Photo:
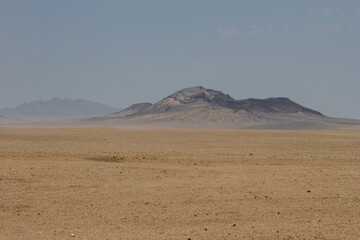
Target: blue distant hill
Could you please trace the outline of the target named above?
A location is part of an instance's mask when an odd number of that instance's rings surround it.
[[[6,117],[13,117],[26,119],[33,120],[54,120],[74,118],[83,117],[98,116],[108,114],[114,112],[119,111],[119,109],[103,104],[80,99],[73,100],[69,99],[52,98],[51,100],[45,101],[39,100],[28,103],[24,103],[14,108],[7,108],[0,110],[0,114]]]

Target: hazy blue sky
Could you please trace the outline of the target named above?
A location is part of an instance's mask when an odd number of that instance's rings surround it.
[[[131,0],[126,1],[56,0],[31,1],[1,0],[0,5],[0,108],[13,107],[22,103],[40,99],[47,100],[53,97],[68,98],[82,98],[107,104],[117,107],[124,107],[137,102],[155,102],[179,89],[198,85],[222,91],[237,99],[285,96],[303,105],[320,111],[327,115],[360,119],[360,0],[303,0],[299,1],[281,0],[215,1],[207,0],[201,1],[191,0],[165,1],[147,0],[143,1]]]

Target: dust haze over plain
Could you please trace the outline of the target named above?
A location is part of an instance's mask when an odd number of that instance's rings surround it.
[[[75,99],[81,98],[122,108],[138,102],[155,102],[179,89],[200,85],[225,92],[237,99],[279,97],[288,97],[300,104],[318,110],[328,116],[360,119],[358,104],[360,100],[359,62],[360,58],[360,3],[356,1],[331,1],[324,1],[168,1],[0,1],[0,109],[36,100],[48,100],[54,97]]]

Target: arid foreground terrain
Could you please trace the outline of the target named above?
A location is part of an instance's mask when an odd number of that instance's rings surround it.
[[[0,136],[0,239],[193,239],[360,239],[360,131],[268,131],[156,130],[76,129],[19,129],[1,128]]]

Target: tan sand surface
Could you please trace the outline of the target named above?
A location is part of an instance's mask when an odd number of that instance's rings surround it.
[[[141,239],[341,239],[360,239],[360,131],[268,131],[192,130],[129,130],[85,128],[50,128],[22,129],[0,128],[0,239]]]

